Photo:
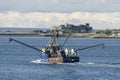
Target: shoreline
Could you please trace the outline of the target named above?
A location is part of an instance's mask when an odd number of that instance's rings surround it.
[[[110,39],[111,38],[116,39],[120,39],[120,36],[98,36],[94,34],[88,33],[74,33],[69,37],[74,38],[94,38],[99,39],[103,38]],[[50,37],[53,35],[50,33],[39,33],[41,34],[33,33],[0,33],[0,36],[20,36],[18,37],[27,36],[25,37],[32,36],[45,37]],[[58,36],[63,37],[68,37],[69,34],[67,33],[65,34],[61,34]]]

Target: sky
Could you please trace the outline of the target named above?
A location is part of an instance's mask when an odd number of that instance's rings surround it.
[[[10,27],[21,28],[19,27],[26,28],[49,28],[53,26],[57,26],[61,24],[65,24],[64,25],[67,23],[77,25],[83,24],[90,23],[90,27],[91,26],[95,29],[120,29],[120,0],[0,0],[0,27]]]

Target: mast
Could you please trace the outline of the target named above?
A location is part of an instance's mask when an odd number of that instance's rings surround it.
[[[54,26],[53,25],[51,32],[52,35],[50,40],[48,44],[46,45],[49,46],[55,46],[59,45],[57,41],[57,40],[59,36],[59,32],[58,27]]]

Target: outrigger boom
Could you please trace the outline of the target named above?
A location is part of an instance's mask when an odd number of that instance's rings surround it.
[[[24,43],[20,41],[16,40],[12,38],[9,38],[9,41],[14,41],[18,43],[26,46],[36,50],[38,51],[42,51],[41,52],[43,51],[30,45]]]

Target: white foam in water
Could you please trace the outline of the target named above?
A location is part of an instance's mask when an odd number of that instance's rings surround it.
[[[90,62],[87,63],[90,64],[94,64],[96,63]]]
[[[67,65],[79,65],[86,66],[99,67],[115,67],[120,68],[120,64],[116,64],[108,63],[100,63],[86,62],[80,62],[76,63],[56,63],[59,64],[64,65],[62,64]],[[43,59],[39,59],[31,61],[31,63],[40,64],[52,64],[50,62]]]
[[[49,62],[43,59],[39,59],[31,61],[31,63],[42,64],[51,64]]]
[[[81,62],[77,63],[77,64],[85,66],[89,66],[98,67],[115,67],[120,68],[120,64],[108,63],[96,63],[90,62],[82,63]]]

